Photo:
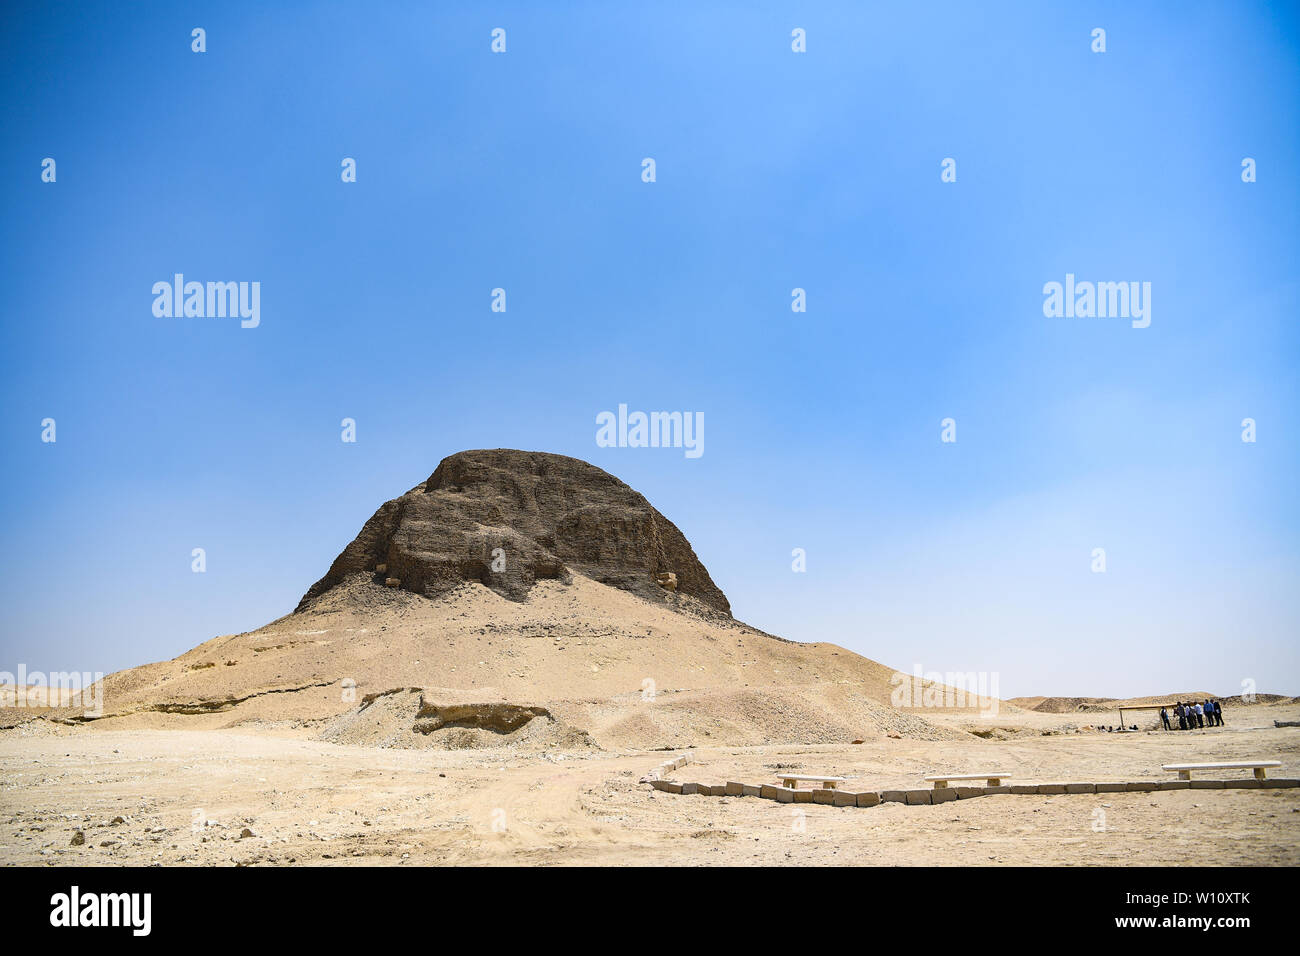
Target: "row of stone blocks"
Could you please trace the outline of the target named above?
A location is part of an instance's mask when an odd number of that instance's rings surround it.
[[[663,792],[712,796],[752,796],[788,803],[812,803],[840,806],[868,807],[887,802],[896,802],[911,805],[936,804],[981,796],[1005,794],[1038,795],[1140,792],[1192,789],[1279,789],[1300,787],[1300,779],[1250,779],[1236,780],[1191,780],[1100,783],[1058,783],[972,787],[955,787],[875,792],[858,792],[824,789],[797,790],[775,785],[752,785],[735,782],[719,785],[652,780],[652,787]]]
[[[642,782],[653,782],[669,773],[681,768],[689,763],[689,754],[684,753],[674,758],[671,758],[652,770],[640,780]]]
[[[722,785],[712,785],[696,783],[682,783],[666,780],[655,780],[650,782],[655,789],[671,793],[723,796],[756,797],[787,803],[816,803],[837,806],[874,806],[881,802],[881,795],[877,792],[858,793],[844,790],[816,789],[799,790],[775,785],[751,785],[733,781]]]

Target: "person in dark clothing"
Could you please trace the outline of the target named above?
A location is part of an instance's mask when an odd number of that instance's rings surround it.
[[[1165,731],[1171,730],[1171,725],[1168,713],[1163,706],[1160,710],[1160,717]]]
[[[1220,700],[1214,700],[1215,710],[1215,718],[1217,726],[1223,726],[1222,708]]]
[[[1187,730],[1186,719],[1186,715],[1184,706],[1181,702],[1177,702],[1175,708],[1175,712],[1178,718],[1179,730]]]

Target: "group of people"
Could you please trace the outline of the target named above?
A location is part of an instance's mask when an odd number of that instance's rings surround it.
[[[1173,709],[1179,730],[1202,729],[1207,726],[1223,726],[1223,722],[1221,702],[1217,700],[1206,700],[1202,702],[1189,703],[1177,702]],[[1166,708],[1161,707],[1160,716],[1164,730],[1172,730],[1171,718]]]

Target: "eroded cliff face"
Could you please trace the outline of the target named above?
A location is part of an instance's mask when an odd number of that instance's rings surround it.
[[[524,601],[537,578],[566,579],[571,571],[653,600],[667,600],[669,580],[675,582],[675,590],[729,615],[729,603],[696,556],[685,536],[641,495],[608,473],[578,459],[548,453],[500,449],[461,452],[444,459],[426,482],[380,507],[321,579],[301,599],[299,611],[354,574],[371,574],[377,582],[434,598],[467,580],[476,581],[513,600]]]

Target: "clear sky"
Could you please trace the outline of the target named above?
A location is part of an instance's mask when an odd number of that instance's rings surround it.
[[[1000,694],[1130,695],[1184,690],[1300,692],[1300,510],[1297,505],[1300,12],[1283,3],[698,4],[368,3],[8,4],[0,37],[2,253],[0,669],[107,671],[176,655],[213,636],[253,629],[290,610],[379,505],[425,479],[443,456],[470,447],[517,447],[576,455],[626,480],[682,528],[743,621],[792,639],[832,641],[904,670],[996,672]],[[179,272],[191,280],[260,282],[260,326],[245,330],[236,318],[157,318],[152,287]],[[703,413],[705,450],[597,447],[595,416],[618,407]],[[1121,318],[1045,318],[1043,285],[1082,280],[1151,282],[1150,327]],[[206,53],[191,52],[193,27],[206,29]],[[357,182],[341,182],[343,158],[356,159]],[[806,549],[807,572],[792,572],[792,548]],[[807,312],[791,311],[793,288],[806,289]],[[942,419],[955,419],[957,442],[941,442]],[[341,441],[343,418],[356,419],[356,443]],[[42,419],[55,418],[57,442],[42,442]],[[944,158],[956,160],[957,182],[940,181]],[[506,289],[506,312],[491,311],[492,289]],[[506,29],[506,53],[490,50],[495,27]],[[206,549],[206,573],[190,570],[195,547]],[[792,29],[806,30],[806,53],[792,52]],[[1242,442],[1242,419],[1256,420],[1256,442]],[[56,182],[41,181],[44,158],[56,159]]]

